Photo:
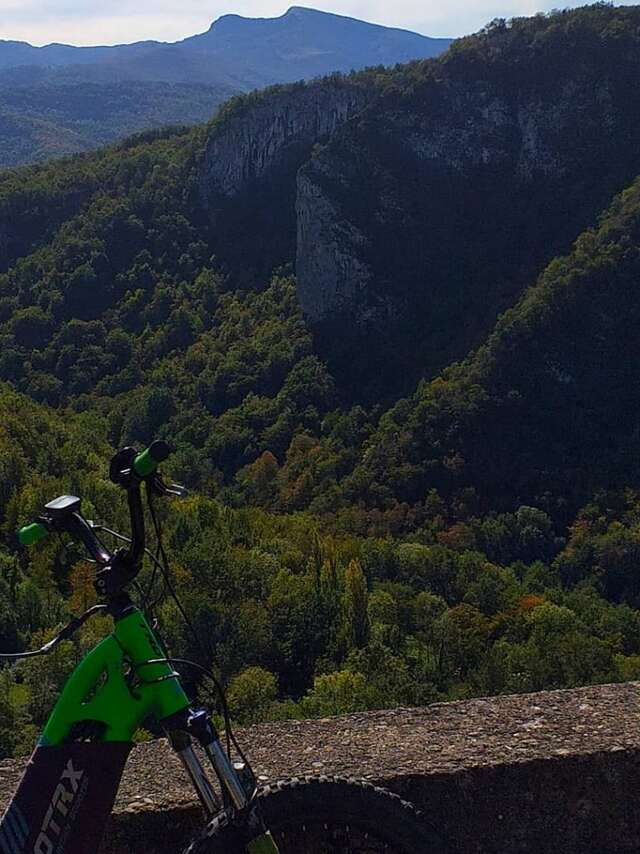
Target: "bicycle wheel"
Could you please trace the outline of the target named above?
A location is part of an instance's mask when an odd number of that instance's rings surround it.
[[[259,792],[257,801],[263,817],[277,844],[281,854],[452,854],[452,850],[422,818],[412,805],[386,790],[361,781],[329,777],[285,780],[265,787]],[[245,854],[247,844],[254,836],[250,821],[236,822],[224,813],[211,822],[199,839],[193,842],[183,854]]]

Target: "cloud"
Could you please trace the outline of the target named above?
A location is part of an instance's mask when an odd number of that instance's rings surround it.
[[[111,44],[147,39],[173,41],[206,30],[214,19],[230,12],[252,17],[271,17],[283,14],[287,7],[281,0],[224,0],[225,6],[218,0],[183,0],[178,4],[172,0],[45,0],[0,0],[0,38],[25,40],[37,45],[55,41],[77,44]],[[302,4],[387,25],[416,30],[427,35],[461,35],[475,31],[495,17],[507,18],[547,11],[559,5],[578,6],[581,2],[563,3],[546,3],[542,0],[446,0],[421,0],[344,0],[289,0]],[[626,0],[621,5],[631,5],[635,0]]]

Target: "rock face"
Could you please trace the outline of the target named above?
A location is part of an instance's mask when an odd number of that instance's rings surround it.
[[[277,267],[293,263],[296,251],[296,175],[301,165],[308,160],[315,145],[327,143],[347,123],[362,111],[375,95],[374,88],[367,80],[360,77],[343,79],[336,77],[310,83],[283,87],[245,98],[230,109],[215,123],[206,146],[199,173],[200,196],[213,226],[215,252],[219,260],[235,273],[239,286],[262,287]]]
[[[640,171],[640,96],[628,83],[640,70],[640,50],[619,50],[604,38],[567,44],[553,33],[543,48],[518,40],[508,31],[478,38],[484,61],[455,48],[440,59],[417,67],[410,81],[384,93],[302,166],[297,178],[297,270],[300,301],[307,316],[322,333],[320,348],[338,381],[366,401],[411,390],[419,379],[432,377],[449,364],[463,358],[489,334],[499,314],[512,305],[553,257],[566,253],[579,234],[594,223],[615,193],[622,191]],[[371,384],[371,342],[379,358]],[[366,365],[360,357],[365,336],[368,342]],[[337,355],[334,342],[343,342]]]
[[[366,238],[355,227],[341,218],[338,210],[329,197],[323,194],[319,183],[313,181],[308,170],[302,169],[298,175],[296,211],[297,217],[297,259],[298,293],[304,310],[311,319],[323,318],[330,309],[346,308],[354,299],[359,289],[365,286],[372,273],[358,257],[353,248],[365,246]]]
[[[289,154],[300,160],[308,156],[312,146],[333,136],[342,125],[367,105],[371,98],[371,89],[341,80],[327,80],[320,83],[284,88],[258,97],[254,103],[247,101],[215,129],[207,144],[200,179],[203,199],[208,207],[214,206],[219,198],[232,198],[250,187],[252,183],[268,176],[285,162]]]
[[[295,255],[301,306],[315,328],[318,348],[341,387],[365,403],[399,396],[467,354],[487,337],[500,313],[513,304],[553,257],[568,252],[572,243],[640,172],[640,89],[634,84],[640,73],[640,10],[590,9],[501,26],[453,46],[444,56],[384,74],[325,80],[248,99],[215,126],[207,146],[201,173],[202,198],[215,220],[222,249],[247,234],[243,255],[230,259],[239,267],[262,251],[262,277]]]
[[[613,162],[607,140],[612,130],[622,131],[625,117],[613,107],[617,94],[613,82],[564,80],[542,99],[526,89],[513,95],[505,85],[464,85],[446,80],[431,82],[429,96],[410,103],[380,102],[355,125],[345,129],[345,135],[312,158],[299,172],[297,186],[298,239],[297,266],[301,304],[310,318],[317,321],[352,307],[359,321],[376,316],[374,309],[392,292],[384,291],[393,279],[390,258],[403,269],[402,256],[412,258],[412,298],[416,287],[429,290],[437,300],[439,280],[450,272],[443,268],[465,223],[471,243],[486,232],[481,222],[469,223],[470,208],[464,202],[471,182],[476,182],[477,195],[498,196],[502,203],[492,226],[502,230],[526,212],[526,197],[544,193],[547,216],[555,221],[572,187],[554,198],[554,189],[565,181],[576,182],[579,170],[596,171],[595,184],[606,187],[602,200],[623,186],[618,180],[620,161]],[[569,228],[561,240],[551,234],[551,246],[559,249],[580,231],[568,210]],[[632,155],[619,150],[628,165],[627,174],[630,178],[640,166],[637,148]],[[546,223],[530,222],[534,245]],[[377,250],[385,242],[387,263]],[[633,128],[634,138],[640,139],[640,125]],[[403,223],[408,241],[395,223]],[[586,139],[597,151],[586,152]],[[532,246],[541,264],[546,259]],[[499,246],[504,255],[514,247]],[[629,127],[619,141],[629,136]],[[442,235],[444,221],[449,227]]]

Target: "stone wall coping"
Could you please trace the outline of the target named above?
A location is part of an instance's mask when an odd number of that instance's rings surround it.
[[[433,704],[423,708],[400,708],[313,720],[267,723],[239,729],[235,732],[261,782],[293,776],[328,774],[358,777],[383,782],[405,777],[459,774],[470,769],[618,752],[640,750],[640,683],[628,683]],[[178,760],[164,739],[136,746],[131,754],[116,802],[114,813],[193,806],[196,798]],[[12,759],[0,762],[0,806],[5,807],[23,770],[25,760]]]

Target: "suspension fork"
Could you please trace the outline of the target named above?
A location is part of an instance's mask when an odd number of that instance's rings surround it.
[[[244,763],[232,763],[222,745],[215,727],[207,710],[190,710],[186,712],[179,730],[171,728],[168,732],[170,742],[177,754],[194,786],[200,800],[208,815],[215,815],[222,807],[205,770],[193,746],[194,739],[200,744],[212,765],[224,793],[236,812],[240,812],[248,806],[255,792],[255,783],[246,772]]]
[[[191,739],[186,733],[180,732],[169,733],[169,738],[171,745],[178,756],[187,774],[191,781],[208,818],[215,816],[222,808],[222,804],[217,796],[202,764],[193,747]]]
[[[208,711],[188,709],[184,714],[181,729],[168,732],[169,738],[191,780],[208,817],[213,817],[221,811],[222,805],[213,788],[209,778],[193,746],[194,739],[200,744],[211,763],[222,788],[223,794],[230,803],[236,813],[241,813],[250,805],[256,790],[254,778],[243,763],[232,763],[221,743]],[[246,811],[247,820],[258,830],[258,834],[247,845],[247,854],[279,854],[278,847],[263,822],[259,812]]]

